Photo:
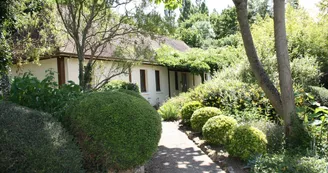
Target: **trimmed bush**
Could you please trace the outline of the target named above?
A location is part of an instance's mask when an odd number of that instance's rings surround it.
[[[0,102],[0,124],[1,128],[0,133],[0,172],[47,172],[51,173],[64,172],[82,172],[82,155],[77,146],[73,141],[73,138],[66,133],[58,121],[56,121],[48,114],[36,111],[7,102]]]
[[[205,108],[201,108],[195,111],[192,116],[190,122],[191,120],[191,125],[192,129],[196,131],[201,132],[203,127],[207,120],[215,116],[217,116],[221,114],[221,112],[218,108],[212,107],[203,107]]]
[[[111,81],[105,85],[99,90],[104,91],[106,91],[122,89],[138,92],[139,94],[139,88],[137,84],[124,81],[120,80],[113,80]]]
[[[231,139],[227,147],[227,150],[231,156],[238,157],[242,158],[241,159],[246,161],[252,157],[259,154],[264,154],[266,151],[267,140],[265,134],[261,131],[258,129],[248,125],[244,125],[237,127],[234,131]]]
[[[247,124],[256,128],[257,128],[263,132],[266,136],[268,142],[267,146],[268,152],[279,152],[284,148],[283,146],[285,142],[284,141],[284,128],[281,126],[272,122],[270,122],[265,120],[262,120],[258,121],[248,122]]]
[[[280,154],[275,154],[271,155],[265,155],[256,159],[255,164],[250,172],[255,173],[271,173],[275,172],[284,173],[326,173],[328,164],[326,160],[324,159],[320,159],[313,157],[307,157],[296,155],[292,156]]]
[[[83,153],[86,169],[91,172],[104,171],[109,170],[114,171],[130,169],[143,164],[152,157],[152,155],[156,152],[161,133],[161,118],[153,107],[144,99],[118,91],[109,91],[105,92],[100,92],[88,93],[75,102],[66,113],[65,122],[70,131],[77,139]]]
[[[237,122],[234,118],[222,115],[218,116],[216,116],[209,119],[208,120],[205,124],[202,129],[202,133],[205,139],[206,140],[211,143],[214,144],[227,144],[229,137],[234,129],[235,128],[237,127]]]
[[[187,102],[182,108],[180,114],[182,119],[185,124],[190,124],[190,119],[193,113],[198,109],[202,107],[205,107],[199,102],[197,101]]]
[[[311,94],[312,92],[315,96],[316,100],[317,100],[322,104],[320,105],[328,106],[328,91],[327,89],[323,87],[319,87],[312,86],[310,87],[311,91]]]

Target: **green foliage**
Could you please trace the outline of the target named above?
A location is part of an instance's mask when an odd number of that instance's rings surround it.
[[[246,161],[252,157],[257,155],[266,153],[266,149],[267,141],[266,137],[264,133],[258,129],[248,125],[243,125],[238,127],[237,127],[234,131],[231,139],[229,145],[228,143],[227,149],[229,153],[231,156],[240,157],[241,159]]]
[[[218,116],[216,116],[209,119],[208,120],[205,124],[202,129],[202,133],[206,141],[207,141],[213,144],[228,144],[228,139],[229,141],[230,136],[234,129],[235,128],[237,127],[237,122],[234,118],[222,115]]]
[[[180,111],[182,107],[184,104],[185,103],[190,101],[190,99],[187,93],[183,93],[178,96],[172,98],[168,100],[159,108],[158,112],[165,121],[167,120],[167,121],[180,119],[179,114],[180,116]]]
[[[161,115],[161,117],[162,117],[164,121],[174,121],[179,119],[180,118],[178,114],[179,111],[176,105],[170,104],[166,104],[162,106],[161,106],[159,110],[158,111],[159,115]]]
[[[219,39],[235,34],[237,32],[238,28],[237,16],[235,7],[231,7],[229,8],[223,9],[221,13],[219,14],[215,12],[210,15],[210,20],[213,26],[214,31],[216,35],[216,38]]]
[[[268,142],[267,145],[267,149],[269,153],[276,153],[282,151],[284,147],[284,129],[282,126],[272,122],[264,120],[260,120],[256,121],[248,122],[247,124],[256,128],[262,131],[266,136]]]
[[[183,120],[183,122],[190,125],[190,121],[192,114],[193,116],[194,111],[195,111],[200,108],[204,106],[199,102],[197,101],[193,101],[191,102],[185,103],[182,108],[180,112],[182,120]]]
[[[255,164],[252,169],[251,173],[270,173],[274,172],[281,173],[322,173],[327,172],[327,169],[328,163],[326,160],[313,157],[305,157],[297,155],[272,154],[268,155],[265,155],[257,158]]]
[[[111,81],[105,85],[99,90],[103,91],[107,91],[112,90],[124,89],[134,91],[139,93],[140,92],[139,89],[138,85],[133,83],[126,82],[121,80],[115,80]]]
[[[239,120],[246,121],[263,118],[263,115],[274,119],[275,112],[272,106],[267,98],[266,98],[264,93],[259,86],[255,85],[249,84],[244,83],[237,80],[224,80],[218,77],[204,84],[197,87],[192,91],[191,95],[193,100],[198,100],[202,102],[205,106],[211,106],[219,108],[223,111]]]
[[[218,108],[212,107],[205,107],[197,110],[193,113],[191,119],[190,118],[191,126],[194,131],[201,132],[204,125],[207,121],[209,119],[212,117],[217,116],[221,114],[221,112]]]
[[[48,172],[52,173],[61,172],[82,172],[82,155],[79,149],[73,141],[73,138],[67,134],[60,124],[60,123],[56,121],[48,114],[36,111],[7,102],[0,102],[0,124],[1,128],[0,137],[0,152],[1,156],[0,161],[0,168],[1,172]]]
[[[240,51],[232,47],[227,47],[214,49],[210,49],[204,50],[196,48],[191,49],[186,52],[179,52],[175,50],[171,47],[166,45],[162,45],[162,47],[156,50],[156,61],[160,64],[169,67],[173,69],[181,70],[185,70],[189,71],[194,74],[201,74],[209,72],[213,73],[224,68],[236,63],[235,62],[241,57]]]
[[[311,92],[314,96],[317,101],[323,106],[328,106],[328,90],[326,88],[322,87],[311,86],[311,88],[310,86]]]
[[[78,97],[81,93],[80,87],[72,82],[58,87],[57,82],[54,81],[54,73],[49,69],[45,78],[41,81],[39,80],[30,73],[26,73],[21,77],[15,77],[12,83],[9,100],[20,105],[28,107],[34,109],[43,111],[60,116],[60,114],[63,110],[63,108],[73,100]]]
[[[144,99],[118,91],[109,91],[105,92],[95,92],[86,94],[72,104],[67,110],[65,118],[63,122],[66,126],[79,142],[79,145],[83,152],[86,169],[91,172],[110,170],[115,171],[129,169],[145,163],[154,153],[157,149],[157,145],[159,141],[161,133],[161,118],[153,107]]]
[[[292,74],[292,78],[294,82],[303,86],[307,86],[312,85],[316,86],[319,85],[319,81],[321,76],[320,72],[320,68],[316,58],[310,57],[304,57],[306,58],[302,58],[294,59],[291,64]]]

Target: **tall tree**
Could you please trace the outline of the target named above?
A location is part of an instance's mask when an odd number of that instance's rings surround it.
[[[278,63],[279,80],[281,93],[280,93],[269,78],[264,69],[258,57],[254,44],[247,16],[248,16],[247,7],[247,0],[233,0],[236,7],[238,20],[247,56],[251,66],[251,68],[256,78],[275,109],[279,115],[283,118],[284,122],[285,129],[285,133],[287,137],[291,136],[292,117],[295,116],[295,110],[294,95],[291,76],[289,59],[288,54],[286,33],[285,22],[285,0],[274,0],[274,24],[275,42],[276,52]]]
[[[237,18],[236,10],[234,7],[230,7],[223,10],[222,10],[221,14],[216,13],[218,12],[214,12],[210,15],[210,19],[214,30],[216,35],[216,38],[219,39],[236,33],[238,29],[238,25]]]
[[[8,96],[10,88],[10,86],[8,74],[10,70],[10,65],[14,64],[19,66],[30,61],[38,62],[40,56],[44,55],[51,52],[55,46],[56,41],[54,24],[53,3],[49,0],[24,0],[20,1],[16,0],[1,3],[1,14],[0,31],[1,29],[0,38],[0,63],[0,88],[4,97]]]
[[[56,0],[58,11],[65,28],[65,32],[69,35],[69,38],[75,47],[76,52],[79,63],[79,84],[84,90],[88,90],[92,88],[92,72],[96,65],[97,60],[100,58],[107,49],[115,47],[115,51],[114,56],[119,60],[114,62],[111,68],[112,72],[95,86],[96,89],[107,83],[112,78],[118,75],[127,73],[129,68],[138,60],[147,56],[151,53],[147,51],[149,47],[144,40],[143,34],[147,34],[144,31],[149,28],[149,22],[155,22],[148,19],[148,15],[144,14],[143,10],[148,4],[145,0],[139,5],[135,5],[133,0],[118,0],[114,1],[100,0]],[[119,13],[115,12],[119,9]],[[152,27],[155,23],[151,23]],[[154,17],[155,15],[150,15]],[[104,57],[108,58],[112,57]]]
[[[180,10],[180,17],[179,15],[178,22],[180,23],[185,21],[189,19],[190,15],[193,14],[194,6],[191,1],[192,0],[183,0],[182,7],[178,10]]]

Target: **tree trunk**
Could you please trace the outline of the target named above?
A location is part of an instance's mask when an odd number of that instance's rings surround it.
[[[250,63],[251,68],[260,86],[263,90],[278,114],[281,116],[283,115],[282,101],[281,101],[279,92],[278,91],[266,73],[258,57],[254,44],[248,20],[247,4],[247,0],[233,0],[234,3],[236,7],[237,13],[237,17],[240,27],[240,29],[244,45],[248,59]]]
[[[279,79],[281,92],[281,98],[283,110],[283,117],[285,128],[285,132],[286,136],[289,136],[291,131],[292,116],[296,115],[295,108],[295,104],[293,87],[292,82],[290,66],[289,57],[287,46],[286,28],[285,23],[285,0],[274,0],[274,25],[275,43],[276,53],[278,64]]]
[[[85,90],[84,73],[84,54],[80,48],[79,50],[79,45],[76,45],[77,49],[77,52],[79,64],[79,74],[78,79],[79,77],[79,85],[83,88],[81,89]]]
[[[11,86],[8,74],[5,72],[0,72],[0,90],[4,100],[8,100],[10,96],[10,88]]]

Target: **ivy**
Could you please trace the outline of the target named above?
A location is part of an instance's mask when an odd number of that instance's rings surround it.
[[[232,47],[224,47],[213,49],[209,49],[205,50],[197,48],[192,48],[185,52],[180,52],[171,47],[167,45],[162,45],[162,47],[156,50],[156,60],[158,64],[171,68],[169,69],[178,70],[189,71],[193,74],[199,75],[210,72],[211,74],[224,68],[230,66],[235,63],[237,59],[241,58],[241,51],[238,51],[238,48]]]

